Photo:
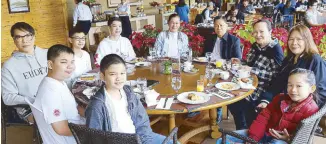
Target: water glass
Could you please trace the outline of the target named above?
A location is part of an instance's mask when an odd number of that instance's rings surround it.
[[[150,47],[149,50],[150,59],[152,60],[156,58],[156,52],[154,47]]]
[[[212,57],[212,53],[211,52],[207,52],[206,51],[205,56],[209,65],[210,61],[211,62]]]
[[[147,79],[145,78],[137,78],[137,87],[141,92],[143,95],[145,90],[146,90],[147,86]]]
[[[209,81],[210,82],[206,85],[208,86],[212,86],[213,84],[212,83],[212,79],[213,79],[215,75],[214,70],[212,67],[206,67],[206,72],[205,73],[206,77]]]
[[[179,90],[180,90],[181,86],[181,77],[179,76],[173,76],[172,79],[171,84],[172,88],[176,91],[177,95]]]

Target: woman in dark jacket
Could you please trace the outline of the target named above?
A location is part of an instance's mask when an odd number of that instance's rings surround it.
[[[320,107],[325,104],[326,98],[326,64],[325,60],[323,60],[319,54],[316,44],[315,44],[311,33],[309,29],[304,25],[297,25],[291,29],[288,39],[288,55],[283,62],[281,68],[280,66],[279,72],[276,78],[272,82],[270,87],[260,97],[260,104],[257,106],[260,108],[265,108],[270,101],[272,100],[275,95],[279,93],[286,93],[286,86],[288,77],[290,71],[296,68],[304,68],[313,71],[316,77],[316,89],[320,99],[316,102]]]

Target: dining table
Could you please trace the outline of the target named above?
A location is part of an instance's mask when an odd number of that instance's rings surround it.
[[[209,100],[207,102],[199,104],[191,104],[183,103],[179,101],[175,102],[171,105],[170,109],[158,109],[154,106],[147,107],[146,103],[143,103],[148,115],[164,115],[168,116],[169,125],[168,127],[170,132],[176,125],[175,115],[184,113],[197,112],[208,110],[210,119],[208,123],[203,126],[194,129],[188,132],[179,138],[179,142],[184,143],[192,137],[197,134],[206,131],[210,131],[210,136],[213,138],[217,138],[221,136],[221,134],[218,130],[219,127],[216,122],[217,114],[216,109],[236,102],[244,99],[255,91],[252,89],[240,89],[235,90],[231,91],[225,91],[234,96],[227,99],[212,95],[211,95]],[[178,93],[171,87],[171,75],[161,73],[160,68],[160,61],[152,61],[151,65],[147,67],[136,67],[134,72],[128,75],[127,78],[129,80],[135,80],[140,77],[144,77],[148,80],[156,80],[160,83],[152,87],[154,90],[160,94],[157,99],[158,100],[162,98],[169,98],[184,92],[195,91],[197,90],[197,80],[199,80],[201,75],[205,75],[205,71],[207,63],[198,61],[192,63],[196,69],[199,70],[195,73],[188,73],[182,72],[180,73],[181,79],[181,87]],[[102,83],[89,83],[85,81],[78,81],[73,85],[72,92],[77,102],[82,105],[87,106],[89,99],[83,92],[87,87],[99,86]],[[224,82],[230,82],[234,80],[234,77],[232,73],[230,73],[230,77],[225,80],[220,79],[217,73],[213,79],[213,83],[216,84]],[[257,87],[258,83],[258,79],[256,75],[250,74],[250,78],[254,87]],[[209,95],[209,90],[218,89],[213,86],[207,86],[204,91]],[[99,69],[95,69],[87,73],[99,73]]]

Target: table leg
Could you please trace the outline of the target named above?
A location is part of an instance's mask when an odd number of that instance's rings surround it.
[[[211,137],[214,139],[221,137],[222,134],[218,131],[219,126],[218,126],[216,122],[217,116],[217,112],[216,108],[212,109],[209,110],[210,122],[212,132],[211,133]]]
[[[169,117],[169,133],[173,131],[172,130],[175,126],[175,115],[174,114],[170,114]]]

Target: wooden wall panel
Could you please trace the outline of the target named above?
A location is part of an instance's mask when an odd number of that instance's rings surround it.
[[[67,10],[66,3],[67,5],[67,0],[35,0],[29,0],[30,12],[26,13],[21,13],[9,14],[7,0],[1,0],[1,24],[2,22],[1,29],[1,61],[3,62],[9,58],[11,54],[16,48],[10,34],[10,30],[11,26],[17,22],[24,22],[28,23],[33,26],[36,32],[36,39],[35,44],[40,47],[44,48],[48,48],[55,44],[63,44],[68,45],[68,40],[67,42],[68,34],[67,14]],[[68,0],[69,2],[74,0]]]

